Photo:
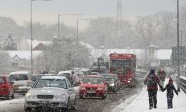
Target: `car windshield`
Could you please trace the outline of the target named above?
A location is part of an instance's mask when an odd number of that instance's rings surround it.
[[[103,82],[102,78],[98,77],[87,77],[82,80],[83,83],[94,84],[99,84],[103,83]]]
[[[113,82],[115,80],[114,77],[115,76],[109,75],[103,75],[105,80],[109,82]]]
[[[36,83],[34,88],[38,88],[51,87],[61,88],[66,89],[67,87],[67,85],[65,79],[39,79]]]
[[[9,79],[10,77],[10,81],[17,81],[24,80],[28,80],[28,76],[25,74],[17,74],[13,75],[10,75]]]
[[[70,73],[64,73],[60,74],[61,76],[68,77],[70,76]]]
[[[0,77],[0,84],[4,84],[5,82],[4,78],[2,77]]]

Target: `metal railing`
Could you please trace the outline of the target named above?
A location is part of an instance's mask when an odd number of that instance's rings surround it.
[[[180,79],[181,88],[184,92],[186,95],[186,77],[181,76]]]

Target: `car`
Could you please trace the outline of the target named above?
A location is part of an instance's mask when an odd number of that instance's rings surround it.
[[[76,79],[75,77],[76,80],[77,81],[75,81],[77,86],[78,86],[85,76],[83,72],[75,72]]]
[[[99,75],[99,73],[97,72],[91,72],[91,75]]]
[[[7,76],[0,76],[0,98],[10,99],[14,99],[14,95],[13,86],[12,87],[13,83],[14,82],[10,82]]]
[[[60,76],[42,76],[41,79],[39,79],[33,84],[32,89],[29,90],[25,96],[25,100],[24,107],[25,111],[32,111],[34,108],[36,111],[41,110],[46,110],[47,108],[47,112],[49,110],[61,111],[65,110],[69,111],[71,109],[75,109],[76,102],[76,98],[75,91],[73,87],[66,77]]]
[[[75,86],[75,82],[74,71],[70,70],[65,70],[67,71],[62,71],[58,72],[59,77],[60,76],[63,76],[67,78],[73,86],[74,84]]]
[[[106,98],[107,90],[107,86],[104,82],[104,80],[102,76],[96,75],[88,75],[86,76],[85,76],[81,83],[79,87],[79,97],[82,98],[100,98],[104,99]]]
[[[103,77],[106,82],[107,86],[107,91],[110,92],[116,93],[121,87],[121,83],[117,75],[118,74],[102,74]]]
[[[11,82],[14,82],[13,86],[14,88],[14,92],[16,93],[20,93],[24,94],[30,89],[32,84],[33,84],[32,77],[31,73],[28,71],[19,71],[15,72],[11,72],[9,75],[9,78]]]
[[[39,79],[43,76],[53,76],[55,74],[35,74],[32,76],[32,80],[35,81],[38,79]]]

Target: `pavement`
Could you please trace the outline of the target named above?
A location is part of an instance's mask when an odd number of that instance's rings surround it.
[[[162,92],[163,91],[158,91],[157,96],[157,107],[155,110],[154,108],[150,110],[149,109],[149,105],[148,94],[146,86],[144,86],[140,92],[138,94],[134,95],[122,103],[112,110],[112,112],[186,112],[186,95],[183,91],[179,92],[179,95],[174,94],[173,103],[173,108],[168,110],[167,105],[166,91]],[[168,82],[168,79],[166,79],[165,84],[165,86]],[[174,82],[174,86],[177,87],[175,83]]]

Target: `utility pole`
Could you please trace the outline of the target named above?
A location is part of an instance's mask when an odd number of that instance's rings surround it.
[[[119,40],[122,38],[122,32],[121,28],[122,20],[122,0],[118,0],[117,3],[117,14],[116,27],[116,35]],[[117,44],[119,45],[116,47],[120,47],[120,43],[118,42]]]
[[[60,28],[60,14],[58,14],[58,40],[60,36],[60,32],[59,34],[60,30],[59,32]]]
[[[177,73],[178,71],[177,78],[177,89],[180,93],[180,51],[179,38],[179,0],[177,0]]]
[[[77,44],[78,46],[79,38],[79,20],[77,18]]]

